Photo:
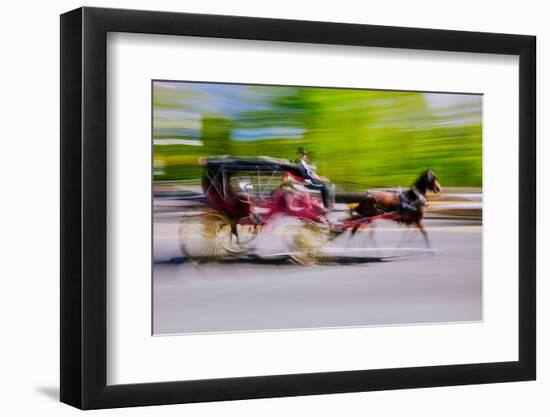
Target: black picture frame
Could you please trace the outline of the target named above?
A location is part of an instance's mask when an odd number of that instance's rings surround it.
[[[531,36],[273,19],[95,8],[84,7],[61,15],[61,354],[61,401],[82,409],[88,409],[276,397],[533,380],[536,375],[536,200],[535,86],[536,38]],[[107,386],[107,284],[107,123],[106,100],[107,93],[106,50],[108,32],[121,32],[327,44],[516,55],[519,59],[519,302],[519,361],[436,366],[248,377]]]

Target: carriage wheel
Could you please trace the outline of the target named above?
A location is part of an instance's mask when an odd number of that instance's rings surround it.
[[[201,214],[182,217],[179,230],[180,250],[183,256],[187,257],[189,261],[196,265],[208,261],[217,260],[227,255],[227,251],[225,247],[232,238],[231,224],[227,218],[218,212],[207,212]]]
[[[223,244],[224,249],[230,253],[235,254],[240,254],[248,250],[249,245],[257,236],[261,228],[261,225],[237,224],[236,226],[237,236],[231,234],[227,240]]]
[[[308,220],[300,220],[300,223],[293,228],[287,245],[290,253],[290,258],[299,265],[308,266],[316,264],[321,254],[323,248],[329,239],[329,231],[324,225]]]

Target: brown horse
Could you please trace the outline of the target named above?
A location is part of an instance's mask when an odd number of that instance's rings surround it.
[[[427,247],[430,247],[428,236],[423,224],[423,220],[426,203],[426,193],[429,191],[436,193],[441,192],[441,186],[432,170],[428,169],[420,175],[420,176],[409,189],[401,191],[374,191],[365,193],[356,206],[352,210],[352,218],[372,217],[384,214],[393,214],[387,218],[409,226],[414,225],[419,229],[423,236]]]

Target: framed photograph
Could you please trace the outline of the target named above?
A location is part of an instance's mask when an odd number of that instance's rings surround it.
[[[531,36],[226,16],[93,8],[82,8],[61,15],[61,401],[83,409],[197,402],[534,380],[536,374],[535,37]]]

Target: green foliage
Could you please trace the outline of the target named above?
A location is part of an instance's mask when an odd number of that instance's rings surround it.
[[[194,161],[201,156],[228,154],[243,156],[263,155],[295,160],[297,146],[304,146],[311,152],[319,174],[328,177],[343,188],[354,189],[353,183],[366,187],[393,186],[409,186],[422,169],[429,167],[435,171],[444,186],[465,186],[480,187],[482,183],[482,140],[481,115],[471,122],[449,111],[441,115],[428,105],[424,93],[409,92],[254,86],[240,86],[244,92],[239,98],[256,104],[231,112],[210,114],[195,103],[199,94],[196,83],[192,92],[184,88],[167,90],[159,87],[154,88],[155,122],[155,139],[165,136],[161,126],[156,126],[157,110],[174,108],[201,113],[200,139],[204,146],[154,146],[155,157],[168,160],[163,174],[154,179],[196,179],[202,170]],[[302,133],[300,138],[240,139],[233,133],[246,128],[250,131],[280,127],[298,129]],[[186,133],[173,133],[172,137],[186,138]]]

